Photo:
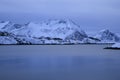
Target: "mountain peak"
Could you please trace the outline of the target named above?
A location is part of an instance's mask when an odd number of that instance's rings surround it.
[[[45,37],[60,38],[65,39],[67,37],[71,35],[71,36],[75,36],[71,34],[77,34],[81,35],[79,34],[87,36],[85,32],[82,30],[81,29],[78,25],[75,24],[72,20],[66,19],[50,19],[48,20],[42,21],[38,23],[36,22],[32,22],[28,23],[26,29],[24,30],[28,30],[24,32],[26,33],[28,31],[30,36],[35,37],[39,37],[44,36]]]
[[[110,30],[108,29],[104,29],[99,32],[101,33],[110,33]]]
[[[97,38],[103,41],[104,42],[109,42],[107,43],[112,42],[119,42],[120,40],[119,36],[118,36],[114,33],[108,30],[109,29],[106,29],[102,30],[94,37]]]

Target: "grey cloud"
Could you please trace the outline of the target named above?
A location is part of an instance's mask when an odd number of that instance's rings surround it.
[[[57,13],[55,14],[62,13],[67,14],[74,13],[78,14],[83,13],[92,13],[97,14],[105,12],[104,13],[110,12],[108,13],[116,13],[114,12],[118,13],[120,10],[118,10],[119,5],[117,5],[120,1],[118,0],[110,0],[112,1],[108,0],[0,0],[0,12],[4,11],[9,12],[19,12],[23,13],[21,12],[32,13]]]
[[[96,30],[104,28],[109,28],[113,30],[120,30],[120,22],[119,24],[120,18],[120,0],[0,0],[0,18],[3,19],[10,19],[16,21],[17,21],[17,18],[20,21],[19,19],[28,20],[36,20],[40,17],[37,17],[42,15],[47,16],[59,16],[59,17],[63,16],[67,16],[74,17],[76,19],[77,19],[78,24],[79,24],[85,28],[90,30],[92,29]],[[106,25],[108,27],[105,27]]]

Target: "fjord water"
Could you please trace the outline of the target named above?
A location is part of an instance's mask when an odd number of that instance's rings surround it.
[[[17,45],[8,45],[6,46],[0,46],[0,80],[120,80],[120,50],[110,50],[102,49],[105,47],[110,45]]]

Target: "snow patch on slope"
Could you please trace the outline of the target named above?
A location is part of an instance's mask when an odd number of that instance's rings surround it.
[[[112,45],[112,48],[120,48],[120,43],[114,43],[116,44]]]
[[[17,42],[14,38],[6,36],[0,36],[0,44],[17,44]]]
[[[9,22],[10,21],[0,21],[0,29],[1,29],[6,26]]]

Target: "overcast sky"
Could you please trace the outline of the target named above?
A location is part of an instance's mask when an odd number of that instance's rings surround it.
[[[60,18],[62,17],[67,18],[71,18],[75,20],[81,27],[87,31],[91,32],[96,31],[96,32],[102,29],[107,29],[107,28],[113,31],[118,33],[120,30],[120,0],[0,0],[0,19],[3,20],[10,20],[14,22],[23,22],[32,21],[37,20],[35,21],[45,18],[55,18],[59,17]]]

